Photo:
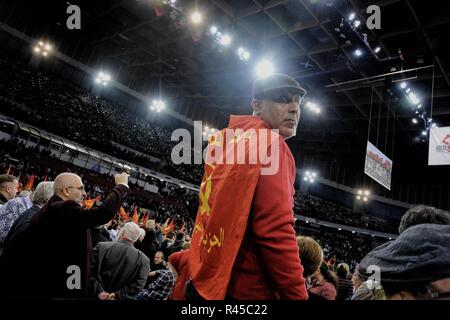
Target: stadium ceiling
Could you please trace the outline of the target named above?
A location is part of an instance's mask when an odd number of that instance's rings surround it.
[[[450,27],[450,13],[444,1],[435,1],[431,6],[428,1],[396,0],[369,1],[365,0],[228,0],[176,1],[176,6],[184,13],[185,19],[169,8],[156,4],[162,1],[140,0],[52,1],[48,3],[6,0],[2,2],[0,9],[1,21],[35,38],[49,36],[56,44],[57,49],[91,67],[108,67],[116,80],[143,94],[148,94],[158,89],[161,80],[163,90],[174,102],[171,106],[178,112],[195,120],[202,120],[211,126],[222,127],[226,125],[229,114],[250,114],[250,87],[255,77],[254,66],[261,58],[267,57],[275,64],[277,71],[288,73],[299,81],[309,92],[308,97],[321,106],[322,111],[318,116],[303,109],[298,136],[288,141],[298,158],[303,164],[338,162],[344,170],[362,170],[369,124],[371,118],[370,140],[394,160],[394,173],[396,163],[402,163],[402,177],[413,171],[426,169],[427,145],[418,139],[424,127],[413,123],[414,110],[403,97],[398,85],[406,77],[408,85],[419,93],[423,107],[429,109],[433,103],[433,120],[440,125],[450,125],[450,60],[448,34]],[[66,7],[71,4],[80,6],[82,13],[82,30],[66,30]],[[369,30],[366,25],[366,7],[375,4],[381,8],[381,30]],[[233,46],[221,47],[208,32],[212,24],[232,35]],[[195,7],[204,14],[201,26],[193,26],[188,20],[188,15]],[[243,63],[236,54],[236,49],[240,44],[252,54],[250,60]],[[348,16],[353,11],[363,24],[354,31],[349,25]],[[366,38],[372,50],[379,46],[381,50],[376,54],[365,45],[362,36]],[[405,73],[390,73],[408,69],[415,69]],[[354,55],[357,48],[363,52],[361,56]],[[370,78],[382,74],[390,74],[382,77]],[[365,78],[372,79],[353,82]]]

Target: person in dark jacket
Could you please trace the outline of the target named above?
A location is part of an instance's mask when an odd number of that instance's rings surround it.
[[[18,218],[14,222],[3,244],[0,266],[0,282],[1,284],[0,297],[7,297],[12,298],[19,297],[24,288],[27,284],[28,278],[22,275],[29,273],[29,265],[28,260],[31,253],[30,251],[29,226],[33,217],[45,204],[53,194],[53,182],[42,182],[37,185],[35,190],[30,197],[33,205]]]
[[[140,290],[144,288],[150,268],[150,260],[139,250],[132,246],[138,239],[141,233],[139,227],[133,222],[128,222],[121,229],[119,235],[119,240],[116,242],[101,242],[95,247],[92,262],[92,271],[90,277],[90,281],[93,295],[101,300],[116,300],[132,299]]]
[[[47,298],[83,298],[87,296],[88,274],[92,253],[92,244],[90,228],[104,224],[111,220],[118,211],[124,199],[130,192],[128,185],[128,175],[124,173],[115,176],[116,186],[100,205],[89,209],[81,206],[82,201],[86,194],[81,178],[77,175],[72,173],[62,173],[55,178],[54,185],[54,194],[43,208],[33,217],[30,228],[32,233],[34,270],[36,276],[32,278],[31,284],[28,288],[32,297]]]

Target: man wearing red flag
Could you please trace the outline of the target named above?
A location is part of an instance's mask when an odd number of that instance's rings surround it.
[[[205,171],[200,190],[200,203],[193,232],[189,257],[189,264],[191,279],[187,291],[187,298],[198,299],[223,299],[227,297],[235,299],[308,299],[293,225],[294,221],[293,209],[294,182],[296,169],[294,160],[285,140],[295,135],[300,115],[300,102],[306,91],[292,78],[283,74],[275,74],[267,78],[256,80],[253,85],[252,116],[231,116],[229,126],[209,139],[205,162]],[[234,158],[239,143],[243,144],[240,157]],[[256,149],[259,156],[258,160],[253,159]],[[229,158],[235,161],[230,163]]]

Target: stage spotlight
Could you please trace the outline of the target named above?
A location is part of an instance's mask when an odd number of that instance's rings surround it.
[[[34,52],[39,53],[41,51],[39,47],[37,46],[35,47],[34,48]]]
[[[304,177],[304,181],[308,181],[308,178],[306,177]]]
[[[196,11],[192,13],[191,17],[191,21],[195,24],[199,24],[202,20],[202,15],[197,11]]]
[[[39,43],[39,46],[43,47],[41,46],[45,46],[44,45],[43,41],[39,41],[38,45]]]
[[[359,49],[356,49],[354,52],[355,56],[359,57],[362,56],[363,52]]]
[[[353,231],[351,232],[354,234],[357,232]]]
[[[407,87],[407,83],[406,82],[402,82],[400,85],[401,90],[402,89],[405,89]]]
[[[418,122],[419,121],[415,118],[412,119],[413,124],[417,124]]]
[[[348,18],[349,20],[350,21],[354,20],[356,16],[355,13],[352,12],[349,16]]]
[[[361,200],[361,196],[358,195],[357,198],[357,200]]]
[[[365,196],[363,199],[364,202],[367,202],[368,200],[367,196],[366,198]]]
[[[210,29],[210,33],[214,35],[218,32],[218,28],[216,26],[212,26]]]
[[[262,78],[266,78],[273,74],[274,73],[274,69],[273,64],[266,60],[262,60],[256,67],[256,72],[258,77]]]
[[[364,192],[361,190],[359,190],[357,191],[358,195],[360,195]]]
[[[371,193],[367,190],[365,190],[364,193],[365,196],[369,196],[370,194]]]
[[[374,51],[376,53],[378,53],[382,50],[381,49],[379,46],[375,48]]]

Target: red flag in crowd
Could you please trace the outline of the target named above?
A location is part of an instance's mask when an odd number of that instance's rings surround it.
[[[132,216],[133,223],[134,221],[137,225],[138,224],[139,218],[139,216],[137,206],[135,206],[134,209],[133,218]]]
[[[33,175],[29,177],[28,181],[24,187],[23,189],[25,190],[32,191],[33,189],[34,181],[36,176],[34,175]]]
[[[119,213],[120,217],[125,221],[128,221],[129,219],[129,215],[122,206],[121,208],[120,206]]]
[[[84,200],[83,202],[83,206],[87,208],[92,208],[96,201],[100,200],[102,198],[99,196],[96,197],[92,199],[88,199],[90,198]]]

